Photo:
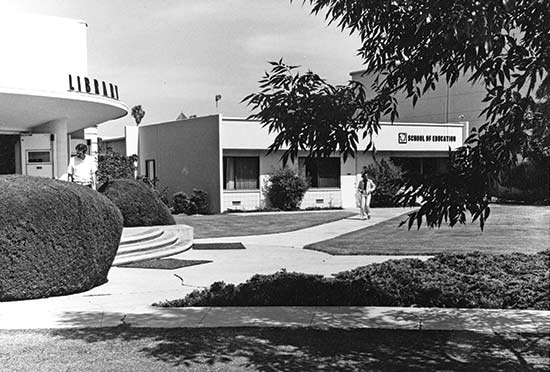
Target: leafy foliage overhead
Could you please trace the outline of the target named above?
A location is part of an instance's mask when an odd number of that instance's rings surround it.
[[[550,54],[550,2],[546,0],[460,0],[454,1],[432,0],[309,0],[313,14],[324,13],[326,20],[351,33],[358,34],[363,44],[357,52],[364,59],[365,73],[375,77],[372,88],[376,95],[367,99],[356,92],[350,104],[349,96],[342,97],[346,102],[334,99],[331,93],[328,101],[337,108],[343,106],[344,120],[336,120],[328,115],[319,115],[328,104],[323,101],[323,108],[309,104],[311,94],[296,88],[311,88],[296,76],[284,75],[280,69],[290,68],[281,64],[260,81],[261,92],[244,98],[252,107],[260,111],[252,116],[279,133],[270,152],[286,144],[291,152],[303,148],[309,149],[311,155],[326,155],[332,151],[340,151],[345,157],[356,152],[358,136],[351,134],[352,129],[360,129],[364,136],[378,132],[380,114],[389,115],[392,121],[398,117],[396,95],[402,93],[415,104],[424,94],[436,88],[436,83],[441,80],[452,86],[462,75],[486,88],[485,123],[474,131],[454,156],[453,164],[447,174],[429,179],[408,179],[403,182],[399,201],[403,205],[414,204],[421,195],[423,203],[420,209],[409,216],[409,227],[416,223],[419,228],[425,219],[428,226],[440,226],[443,220],[451,225],[465,223],[467,212],[483,226],[489,214],[490,195],[501,173],[515,165],[519,156],[548,160],[548,112],[539,108],[548,101]],[[325,82],[313,73],[307,73],[317,81]],[[539,101],[533,95],[537,88]]]
[[[269,63],[274,67],[259,81],[261,92],[248,95],[243,100],[254,110],[260,110],[248,118],[258,120],[272,132],[278,133],[273,144],[268,148],[269,153],[282,148],[286,149],[282,156],[284,165],[289,159],[295,161],[299,150],[307,150],[310,156],[329,156],[335,152],[340,152],[345,159],[357,152],[358,130],[365,129],[365,136],[378,132],[380,111],[371,106],[377,103],[367,101],[363,85],[358,82],[351,82],[346,86],[334,86],[328,83],[318,75],[310,71],[302,75],[293,71],[300,66],[290,66],[281,61]]]

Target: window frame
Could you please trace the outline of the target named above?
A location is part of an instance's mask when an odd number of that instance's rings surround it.
[[[157,178],[156,171],[156,163],[155,159],[149,159],[145,160],[145,177],[152,181]],[[149,171],[150,170],[149,165],[152,164],[153,176],[152,178]]]
[[[260,189],[260,156],[248,156],[228,155],[223,157],[222,163],[223,169],[223,191],[245,191],[256,190],[256,191]],[[255,183],[254,187],[239,187],[237,167],[238,167],[238,161],[243,159],[252,160],[256,163],[254,165],[255,179]],[[228,170],[228,164],[230,161],[233,162],[233,179],[231,180],[233,183],[233,188],[228,188],[229,179]],[[244,179],[240,181],[244,183]],[[247,180],[251,180],[251,178]]]
[[[313,158],[307,157],[299,157],[298,160],[299,172],[305,176],[310,184],[310,188],[319,189],[341,189],[341,161],[340,157]],[[328,178],[335,180],[335,186],[319,186],[322,178],[319,170],[322,166],[322,164],[319,164],[326,161],[334,162],[336,166],[334,178]],[[310,166],[312,161],[316,161],[316,166],[308,174],[308,166]]]

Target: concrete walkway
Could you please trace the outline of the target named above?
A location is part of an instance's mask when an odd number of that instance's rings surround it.
[[[84,293],[44,299],[0,303],[0,329],[72,328],[77,327],[102,327],[128,324],[135,327],[222,327],[253,326],[292,326],[352,328],[441,329],[458,329],[482,331],[550,332],[550,311],[397,308],[369,307],[288,307],[158,308],[150,305],[161,300],[182,298],[193,290],[208,286],[216,281],[240,283],[257,273],[272,273],[281,269],[326,275],[372,263],[401,257],[395,256],[333,256],[320,252],[301,249],[303,245],[327,239],[387,220],[407,211],[400,209],[375,209],[373,220],[363,221],[355,216],[342,220],[294,232],[256,236],[209,239],[199,239],[196,243],[217,242],[242,242],[247,249],[227,250],[191,250],[172,257],[185,260],[205,260],[209,263],[172,270],[142,269],[113,267],[109,274],[109,282]]]
[[[381,208],[374,211],[370,220],[361,220],[358,214],[347,218],[324,224],[304,229],[284,233],[246,236],[204,239],[195,239],[195,243],[214,242],[241,242],[247,246],[250,244],[255,245],[284,247],[301,248],[305,245],[329,239],[370,226],[374,225],[401,215],[405,215],[411,209],[397,208]],[[300,213],[298,212],[286,212],[289,213]],[[252,217],[250,222],[253,223]]]

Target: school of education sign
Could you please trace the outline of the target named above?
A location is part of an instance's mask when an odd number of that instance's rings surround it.
[[[409,142],[444,142],[453,143],[457,141],[457,137],[452,135],[451,136],[447,135],[435,135],[413,134],[408,134],[401,131],[398,135],[398,144],[406,144]]]
[[[467,123],[461,123],[444,124],[436,123],[381,123],[381,128],[378,135],[373,136],[373,140],[377,151],[444,151],[453,150],[459,147],[463,144],[464,134],[467,129]],[[366,143],[360,143],[359,147],[366,146]]]

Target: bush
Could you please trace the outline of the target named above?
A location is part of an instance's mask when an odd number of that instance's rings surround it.
[[[138,176],[137,179],[143,182],[149,187],[150,187],[154,194],[169,208],[170,206],[169,200],[167,194],[168,187],[165,187],[161,189],[160,189],[158,185],[159,184],[159,180],[156,176],[155,178],[151,180],[150,178],[143,176]]]
[[[283,270],[269,275],[255,275],[244,283],[236,286],[222,282],[214,282],[209,289],[200,291],[196,290],[189,294],[184,299],[164,302],[156,305],[164,307],[193,306],[286,306],[289,302],[296,306],[308,306],[314,303],[326,303],[327,283],[321,275],[314,275],[289,272]]]
[[[135,179],[135,165],[138,159],[137,155],[127,156],[121,154],[113,151],[108,147],[107,150],[103,153],[98,154],[98,169],[96,174],[99,186],[100,185],[114,179]]]
[[[184,213],[188,215],[197,214],[209,214],[209,207],[208,196],[207,192],[199,189],[194,189],[190,198],[183,192],[179,192],[173,195],[173,212],[176,214]]]
[[[369,175],[373,180],[376,185],[376,188],[372,195],[371,204],[372,207],[392,207],[397,206],[394,200],[394,198],[399,189],[398,182],[402,179],[403,173],[400,168],[395,165],[391,161],[385,161],[383,158],[379,164],[371,164],[366,168]]]
[[[550,166],[548,161],[533,162],[529,160],[525,160],[509,171],[503,173],[501,177],[501,184],[497,185],[496,196],[500,199],[525,203],[548,204],[549,197],[550,177]]]
[[[480,308],[504,308],[550,310],[550,250],[534,255],[523,254],[492,255],[477,253],[458,255],[439,255],[424,261],[413,259],[390,260],[382,263],[372,264],[336,274],[333,278],[282,271],[269,275],[256,275],[244,283],[234,286],[219,282],[207,289],[194,292],[182,299],[156,304],[164,307],[179,306],[406,306]]]
[[[0,176],[0,275],[0,300],[18,300],[63,295],[85,291],[106,282],[108,272],[115,257],[122,232],[123,219],[117,207],[105,197],[89,188],[72,183],[36,177],[18,175]]]
[[[124,219],[124,227],[163,225],[174,225],[175,221],[168,208],[160,199],[158,195],[149,187],[144,182],[136,180],[112,180],[101,187],[98,191],[102,193],[114,203],[120,210]]]
[[[173,213],[176,214],[186,213],[190,208],[189,203],[190,205],[190,200],[188,196],[183,192],[179,192],[173,195]]]
[[[304,176],[297,174],[294,169],[287,168],[283,168],[274,172],[269,178],[265,187],[265,193],[271,205],[271,207],[286,211],[291,210],[296,210],[301,202],[308,188],[308,184]]]
[[[207,192],[200,189],[193,189],[193,191],[190,199],[190,203],[192,211],[192,214],[208,214],[209,208],[208,196]]]

